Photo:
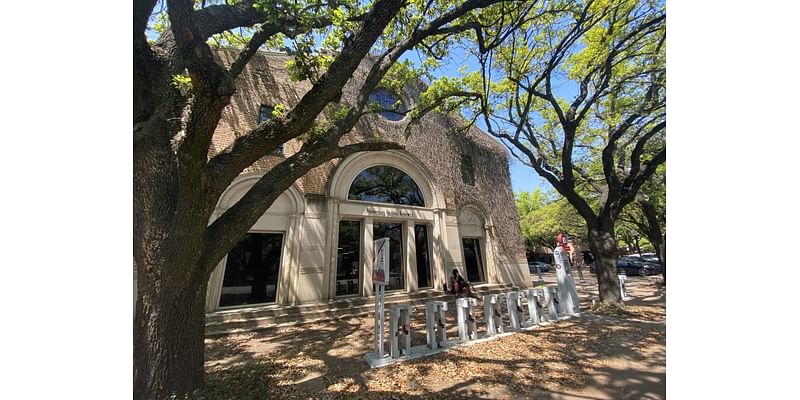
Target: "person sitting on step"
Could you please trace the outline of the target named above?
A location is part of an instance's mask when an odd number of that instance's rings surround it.
[[[457,295],[461,293],[465,293],[469,296],[473,295],[472,294],[471,285],[459,274],[458,269],[453,269],[452,274],[450,278],[450,288],[451,294]]]

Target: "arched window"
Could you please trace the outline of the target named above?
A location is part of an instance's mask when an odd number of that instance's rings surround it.
[[[385,118],[392,121],[398,121],[403,119],[406,111],[405,106],[398,96],[391,92],[385,89],[377,89],[370,94],[369,101],[371,103],[376,103],[378,108],[385,110],[379,113]]]
[[[417,184],[406,173],[396,168],[385,165],[378,165],[366,169],[359,174],[352,183],[348,195],[348,199],[384,203],[418,206],[425,206],[423,195]]]

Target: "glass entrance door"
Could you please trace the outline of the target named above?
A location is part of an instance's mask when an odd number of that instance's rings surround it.
[[[402,231],[403,223],[373,222],[373,239],[376,240],[385,237],[390,238],[389,269],[389,274],[387,279],[386,291],[397,290],[401,290],[405,289],[405,281],[403,263],[403,252]]]
[[[430,255],[428,247],[428,225],[415,225],[415,233],[416,255],[417,271],[418,287],[421,288],[432,287],[431,282]]]
[[[360,235],[361,225],[359,221],[340,221],[339,226],[339,234],[337,255],[336,278],[336,296],[344,296],[360,294]]]
[[[467,280],[471,282],[485,282],[485,277],[483,267],[483,262],[480,249],[480,243],[478,238],[463,238],[462,241],[464,252],[464,256],[467,273]]]

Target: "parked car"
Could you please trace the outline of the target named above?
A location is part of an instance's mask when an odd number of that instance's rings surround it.
[[[650,262],[659,263],[658,257],[656,253],[642,253],[641,255],[637,254],[633,254],[622,257],[625,258],[629,258],[641,260]]]
[[[659,274],[663,271],[659,264],[634,258],[626,257],[622,257],[617,262],[617,274],[645,276]],[[594,264],[590,266],[590,273],[596,273],[595,266]]]
[[[661,266],[655,263],[638,259],[622,258],[617,261],[617,272],[626,275],[637,275],[642,276],[653,275],[661,273]]]
[[[551,270],[552,266],[549,264],[544,262],[538,261],[530,261],[532,262],[528,262],[529,267],[529,271],[532,275],[537,273],[537,267],[539,268],[541,272],[548,272]]]

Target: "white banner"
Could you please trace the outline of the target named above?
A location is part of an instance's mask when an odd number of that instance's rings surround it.
[[[390,240],[387,236],[376,240],[374,240],[375,253],[375,257],[373,265],[373,271],[372,280],[374,284],[386,285],[386,276],[388,268],[389,258],[389,250]]]

